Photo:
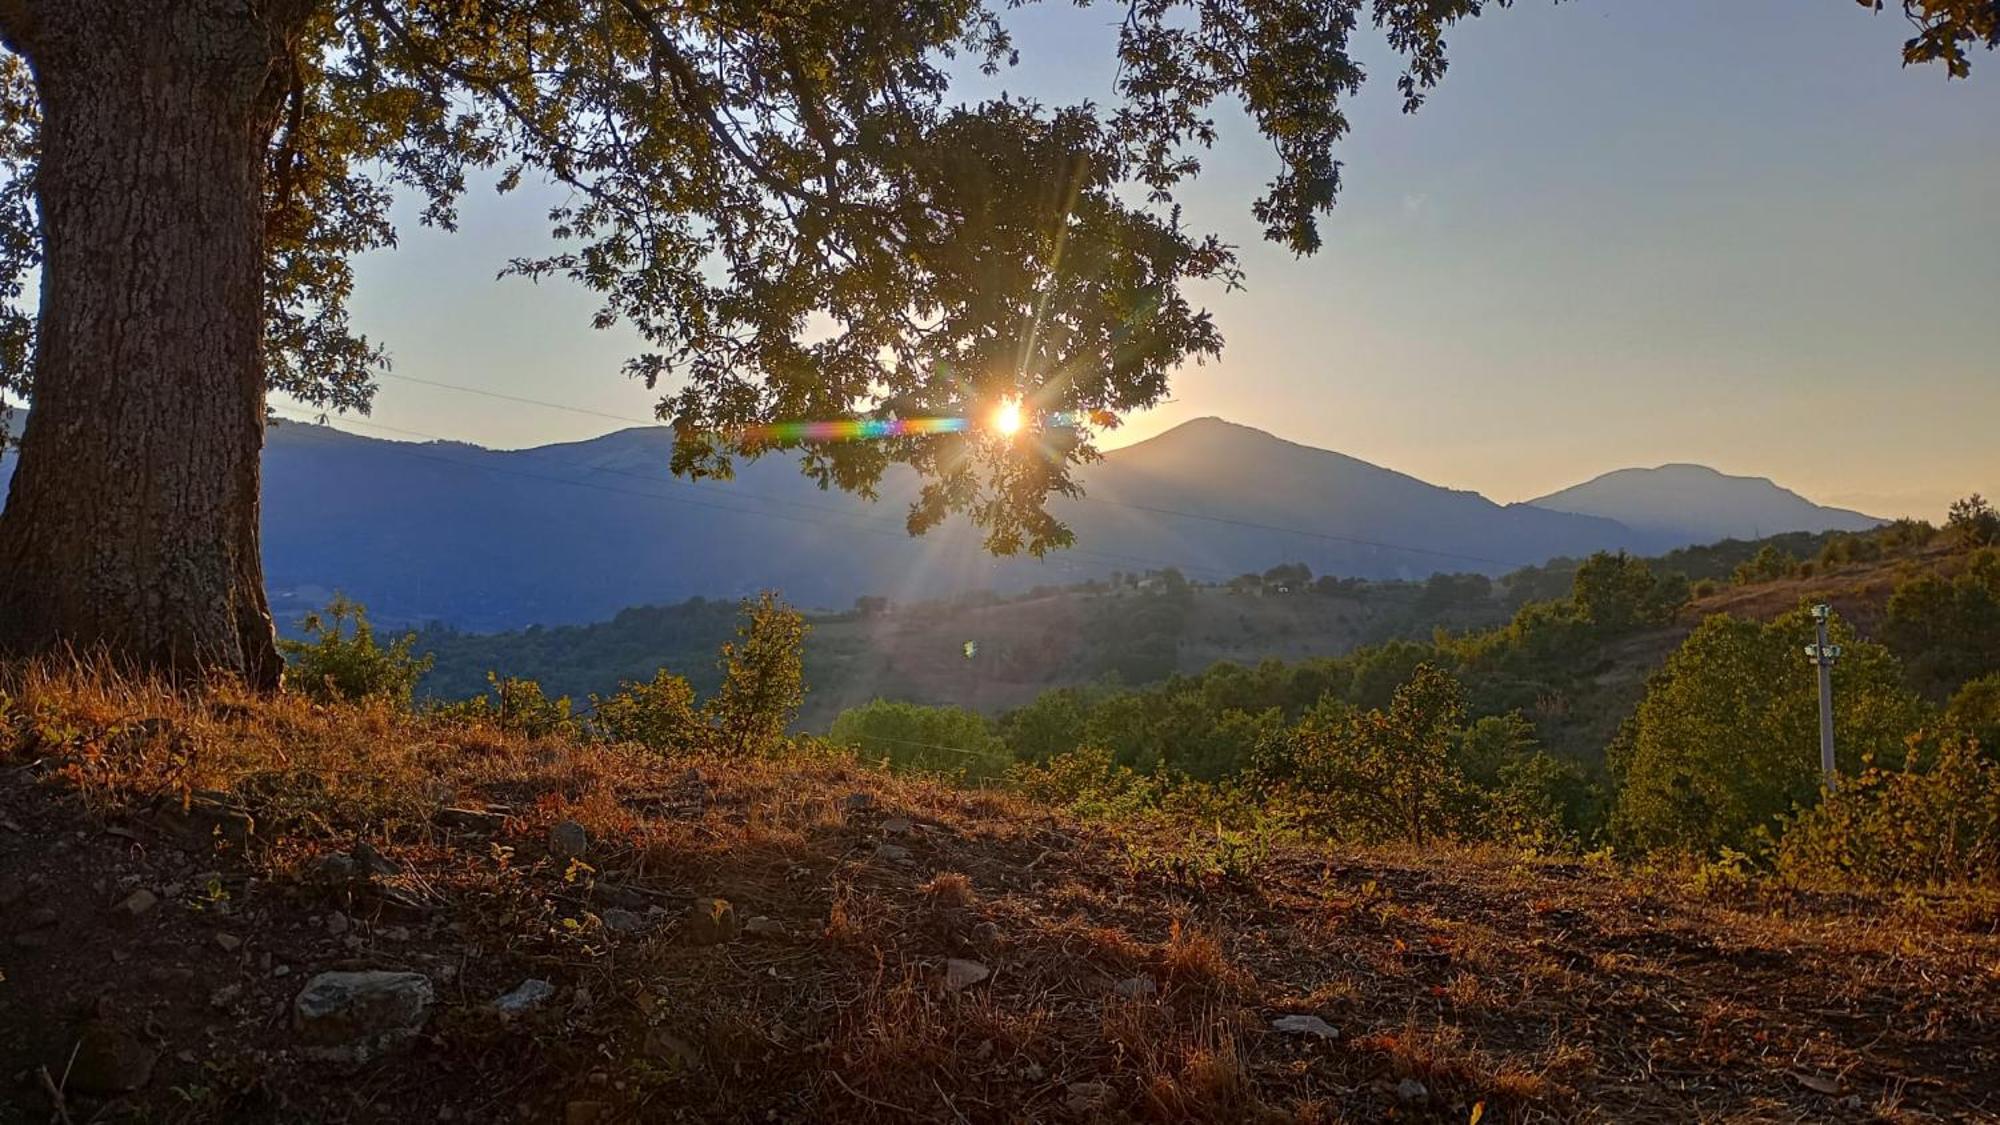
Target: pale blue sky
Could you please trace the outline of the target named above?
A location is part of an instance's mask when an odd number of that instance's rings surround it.
[[[1833,0],[1523,0],[1454,32],[1449,77],[1417,116],[1399,114],[1392,62],[1379,50],[1344,150],[1346,190],[1319,256],[1301,261],[1259,241],[1247,207],[1271,169],[1263,143],[1235,119],[1187,202],[1189,219],[1242,245],[1248,291],[1201,293],[1229,340],[1222,362],[1181,372],[1170,404],[1130,421],[1113,445],[1210,413],[1506,501],[1538,495],[1613,468],[1683,460],[1774,478],[1815,498],[1886,514],[1938,515],[1949,497],[2000,486],[2000,55],[1978,53],[1970,82],[1899,65],[1903,20]],[[450,237],[406,225],[403,246],[362,263],[356,320],[393,350],[395,372],[645,418],[653,398],[617,373],[632,338],[588,328],[591,296],[565,284],[493,280],[506,258],[543,244],[545,195],[477,195],[465,206],[463,229]],[[1110,10],[1052,6],[1012,14],[1025,59],[996,84],[1050,102],[1110,98]],[[388,380],[381,382],[377,422],[504,447],[575,439],[617,423]]]

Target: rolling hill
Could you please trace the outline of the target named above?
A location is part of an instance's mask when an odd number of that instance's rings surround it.
[[[1728,538],[1755,539],[1783,532],[1864,531],[1885,521],[1861,513],[1819,505],[1765,478],[1729,475],[1703,465],[1670,464],[1652,468],[1632,468],[1615,471],[1529,502],[1534,506],[1559,512],[1615,518],[1635,531],[1685,543],[1708,543]]]

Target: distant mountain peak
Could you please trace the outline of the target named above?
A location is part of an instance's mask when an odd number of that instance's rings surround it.
[[[1884,522],[1859,512],[1819,505],[1767,478],[1730,474],[1699,463],[1673,462],[1650,468],[1635,467],[1612,471],[1527,503],[1550,510],[1612,518],[1639,530],[1697,542],[1755,538],[1790,531],[1864,530]]]

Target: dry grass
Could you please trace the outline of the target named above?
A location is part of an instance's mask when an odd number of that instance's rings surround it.
[[[1601,865],[1544,863],[1497,849],[1361,852],[1277,849],[1251,888],[1185,892],[1131,871],[1124,857],[1180,844],[1171,825],[1082,826],[1011,796],[888,776],[834,758],[704,759],[524,737],[368,705],[329,707],[220,689],[196,695],[75,669],[17,669],[0,680],[0,820],[0,877],[79,890],[64,941],[8,955],[10,1025],[0,1037],[0,1073],[16,1073],[67,1042],[81,981],[108,992],[99,1009],[146,1029],[168,1049],[137,1103],[156,1120],[266,1120],[560,1120],[571,1101],[604,1102],[618,1120],[1468,1120],[1615,1119],[1989,1118],[2000,1114],[2000,946],[1989,907],[1746,893],[1710,900],[1668,875],[1630,876]],[[299,1062],[281,1018],[301,976],[337,965],[418,968],[442,985],[426,1042],[369,1068],[360,1102],[354,1076]],[[781,922],[784,934],[707,947],[685,941],[682,912],[699,895]],[[496,1021],[486,1002],[531,976],[556,983],[558,998],[529,1019]],[[166,899],[135,934],[102,924],[101,903],[138,884]],[[389,859],[393,874],[327,881],[322,863],[365,839]],[[175,811],[240,808],[255,829],[186,837]],[[547,854],[548,826],[564,818],[584,824],[592,843],[581,866]],[[619,933],[600,923],[607,910],[657,907],[668,921],[645,934]],[[1274,1017],[1317,1014],[1339,1031],[1332,1041],[1273,1031]],[[439,810],[505,806],[498,833],[463,828]],[[910,819],[907,860],[877,858],[883,820]],[[957,991],[943,984],[947,958],[979,961],[991,976]],[[190,948],[191,980],[154,972]],[[244,941],[240,955],[216,953],[218,932]],[[220,1009],[208,997],[233,985],[242,998]]]

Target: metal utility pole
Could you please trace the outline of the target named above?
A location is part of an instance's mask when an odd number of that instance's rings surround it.
[[[1820,727],[1820,751],[1824,786],[1830,794],[1836,788],[1834,735],[1831,669],[1842,654],[1841,646],[1828,644],[1828,629],[1832,609],[1826,603],[1813,606],[1817,638],[1816,643],[1805,646],[1805,652],[1818,671],[1818,696]]]

